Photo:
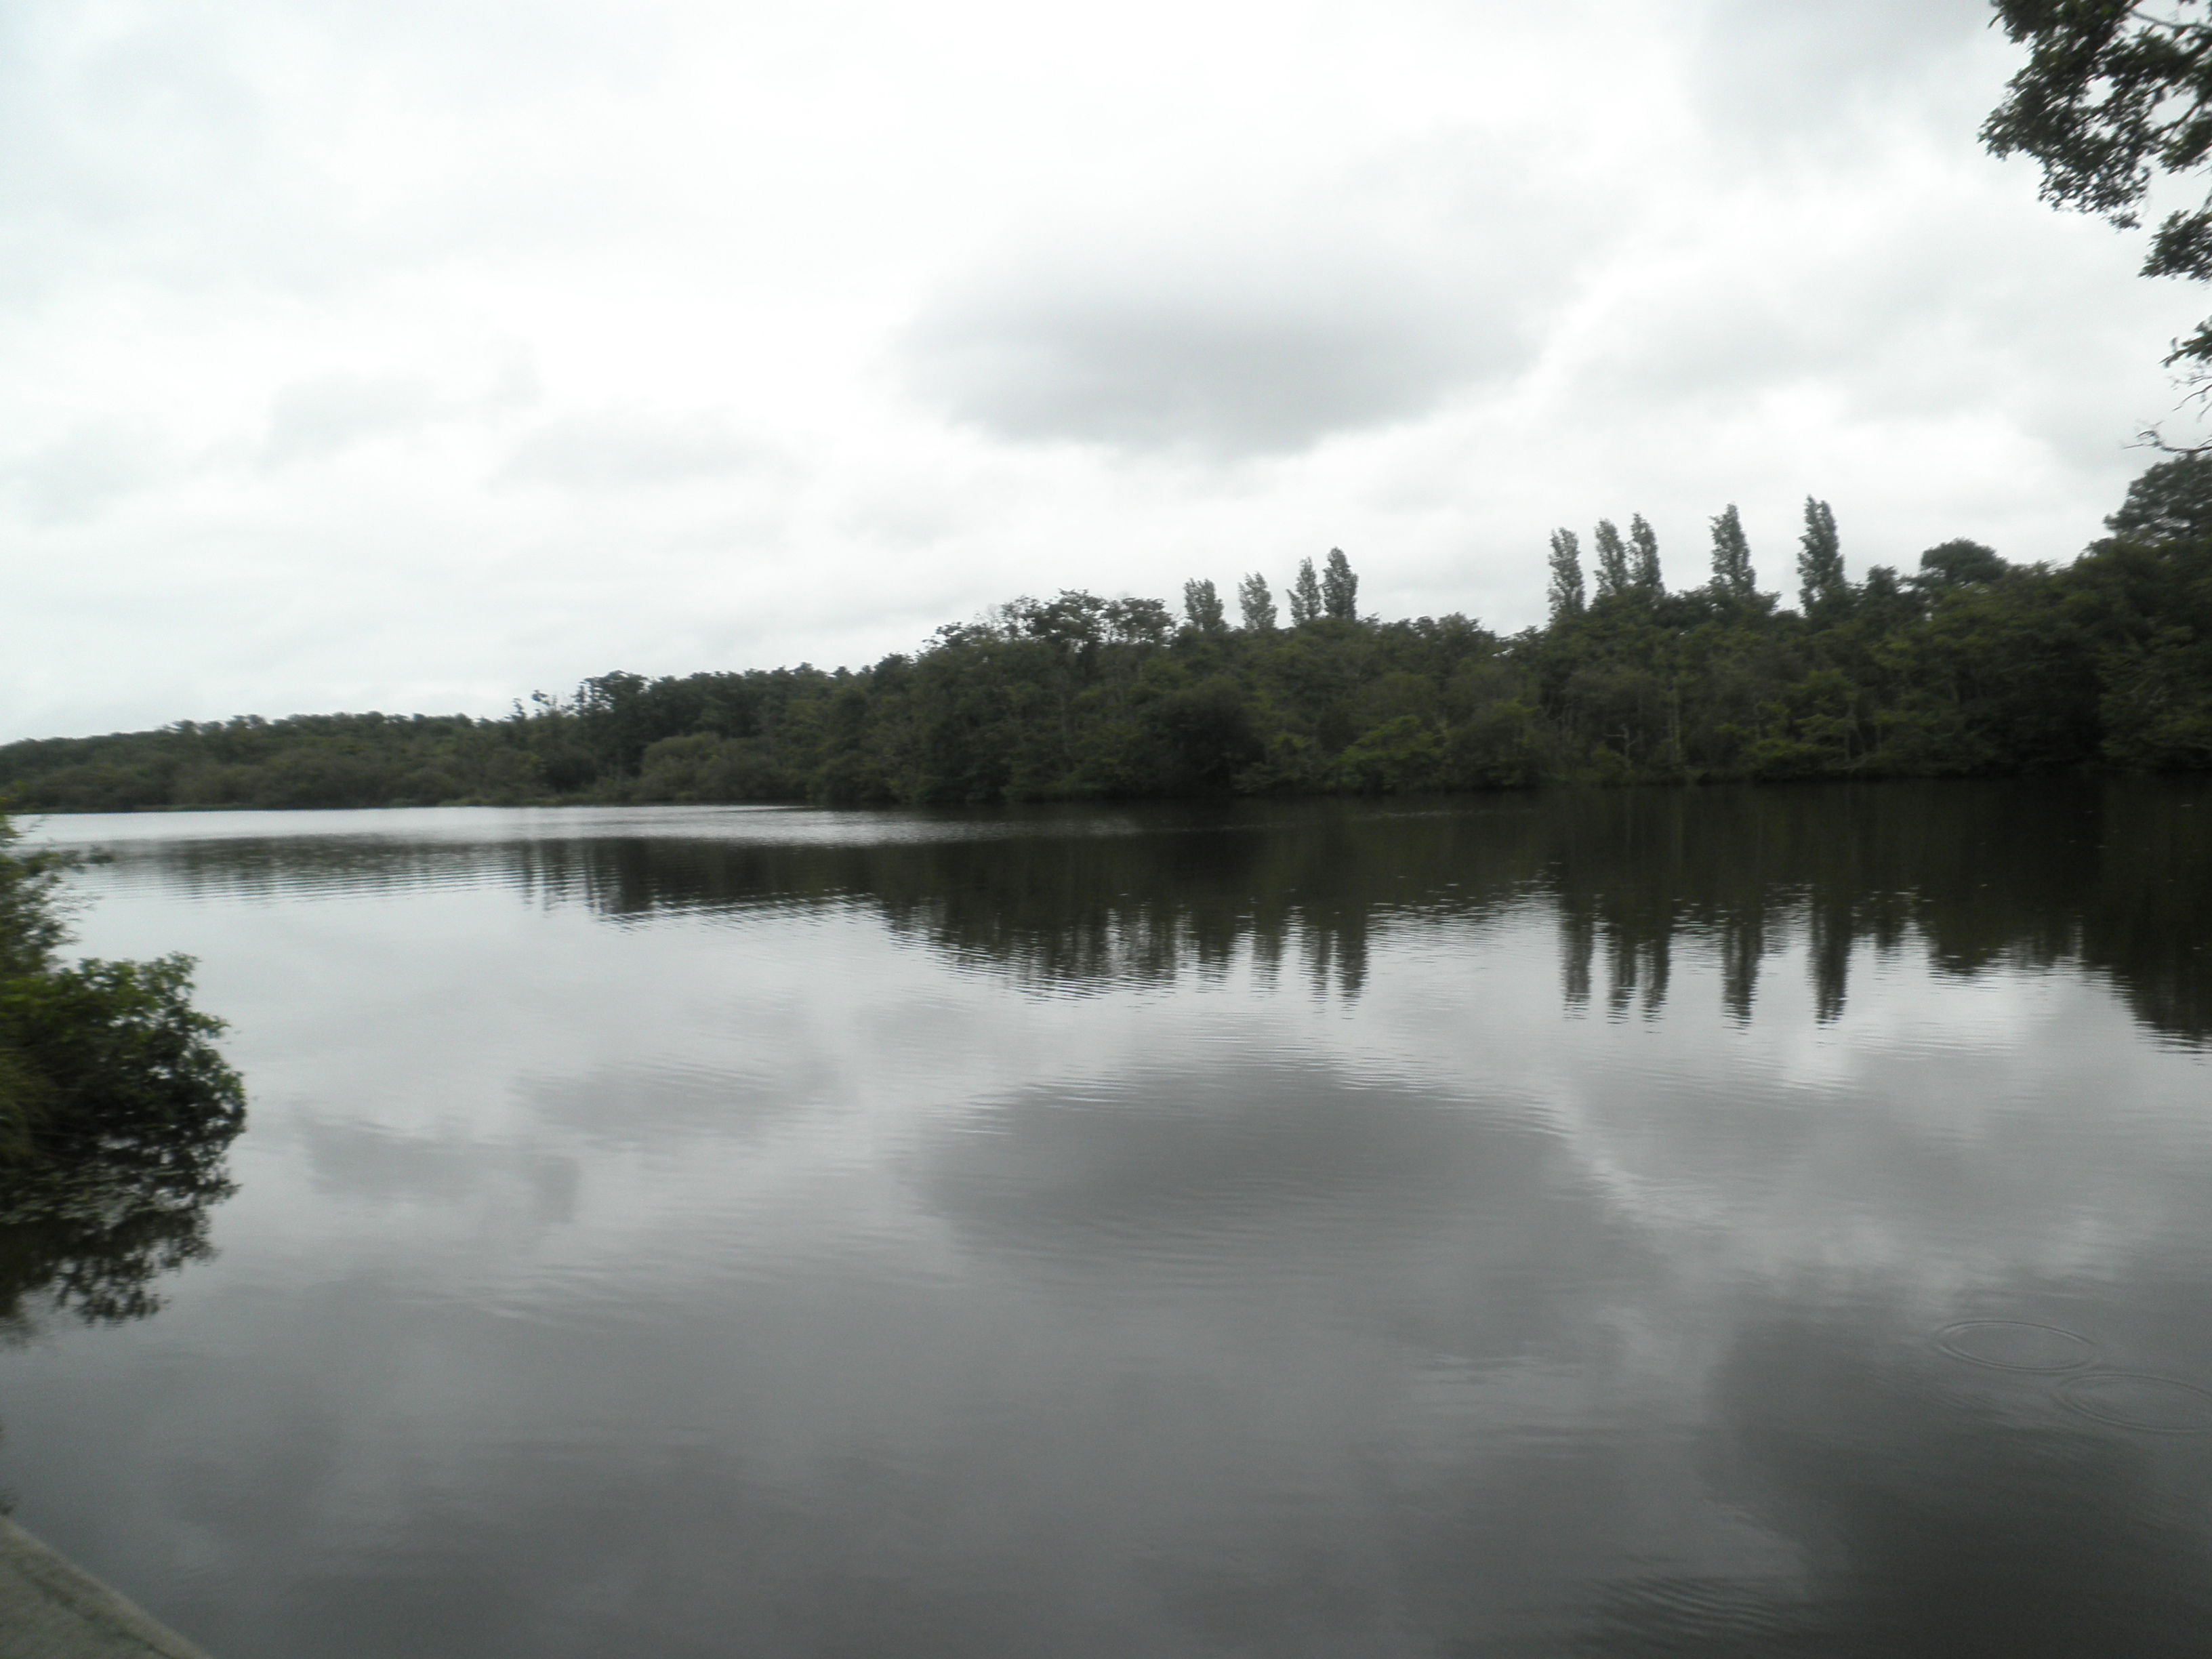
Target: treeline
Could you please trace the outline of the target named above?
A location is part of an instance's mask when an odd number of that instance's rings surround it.
[[[927,647],[860,669],[598,676],[564,700],[538,695],[502,719],[367,714],[179,724],[160,731],[0,746],[0,789],[15,807],[53,811],[592,801],[963,802],[1216,793],[1375,793],[1589,782],[1973,775],[2212,768],[2212,457],[2178,456],[2137,478],[2102,538],[2069,565],[2015,565],[1971,540],[1929,548],[1910,573],[1880,565],[1849,581],[1833,513],[1809,499],[1796,557],[1796,608],[1764,590],[1735,507],[1712,520],[1708,579],[1670,591],[1656,536],[1643,518],[1553,535],[1548,625],[1504,637],[1462,616],[1386,622],[1358,614],[1357,576],[1340,550],[1303,565],[1283,599],[1257,574],[1238,584],[1235,618],[1212,581],[1186,583],[1179,617],[1160,600],[1076,592],[1012,601],[978,621],[942,628]]]

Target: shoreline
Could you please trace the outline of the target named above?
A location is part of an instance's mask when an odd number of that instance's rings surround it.
[[[97,1580],[8,1518],[0,1516],[0,1630],[7,1632],[0,1640],[9,1659],[210,1659],[204,1650],[172,1631],[118,1592]]]

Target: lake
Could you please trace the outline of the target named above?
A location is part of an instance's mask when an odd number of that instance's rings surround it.
[[[6,1250],[16,1341],[0,1350],[0,1478],[22,1523],[224,1659],[1109,1656],[2198,1656],[2212,1603],[2212,787],[2149,781],[1541,793],[1445,801],[880,812],[698,807],[49,817],[36,834],[109,854],[80,879],[82,948],[106,956],[190,951],[252,1101],[220,1190],[165,1244],[119,1264]]]

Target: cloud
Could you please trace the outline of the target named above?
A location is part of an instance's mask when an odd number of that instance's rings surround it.
[[[439,410],[435,391],[425,379],[409,375],[368,375],[336,372],[290,382],[271,398],[264,460],[270,465],[327,459],[376,438],[409,434],[423,427]]]
[[[1960,75],[1958,58],[1979,46],[1992,51],[1990,8],[1982,0],[1793,0],[1786,6],[1770,0],[1718,0],[1705,16],[1691,62],[1691,83],[1704,114],[1722,131],[1734,136],[1838,133],[1847,114],[1871,105],[1916,102],[1985,96],[1972,76]]]
[[[1587,0],[1571,8],[1388,0],[1370,8],[1143,0],[1106,26],[1002,0],[744,11],[687,0],[125,6],[34,0],[0,14],[0,341],[15,396],[0,416],[0,494],[20,642],[0,670],[0,723],[14,736],[334,706],[503,708],[514,693],[602,671],[873,660],[1006,593],[1079,586],[1158,593],[1345,545],[1379,612],[1466,610],[1507,629],[1541,614],[1545,528],[1641,509],[1670,538],[1735,499],[1757,537],[1790,536],[1805,493],[1834,499],[1859,547],[1903,554],[1958,533],[2033,558],[2078,549],[2144,459],[2122,446],[2174,401],[2157,361],[2206,308],[2192,289],[2135,282],[2142,242],[2036,204],[2033,164],[1992,162],[1973,137],[2016,58],[1978,0]]]
[[[86,522],[101,514],[112,505],[151,483],[159,472],[158,439],[142,422],[112,417],[88,421],[0,472],[15,483],[21,511],[28,522],[39,526],[59,526]]]
[[[541,484],[570,489],[615,489],[655,487],[724,477],[759,466],[769,459],[764,449],[733,431],[722,417],[709,412],[665,416],[620,410],[561,417],[539,426],[522,440],[497,474],[500,482]]]
[[[1469,381],[1511,373],[1529,357],[1532,298],[1461,252],[1362,245],[1361,230],[1346,225],[1342,241],[1302,233],[1226,238],[1200,234],[1140,249],[1109,236],[968,274],[927,301],[898,348],[908,385],[926,402],[956,420],[1015,442],[1076,441],[1136,450],[1188,449],[1224,457],[1300,451],[1330,435],[1421,416]]]

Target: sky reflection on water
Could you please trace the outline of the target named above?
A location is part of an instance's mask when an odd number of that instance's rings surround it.
[[[2141,1434],[2070,1409],[2051,1375],[1969,1363],[1937,1343],[1956,1321],[2022,1320],[2079,1334],[2106,1373],[2212,1382],[2212,1161],[2201,788],[1968,786],[1497,799],[1448,806],[926,815],[653,813],[246,815],[48,822],[50,834],[110,847],[81,931],[101,953],[193,950],[254,1099],[211,1230],[221,1255],[166,1279],[158,1316],[101,1330],[51,1317],[35,1343],[0,1355],[0,1468],[26,1522],[228,1659],[289,1654],[2179,1654],[2200,1650],[2212,1436]]]

